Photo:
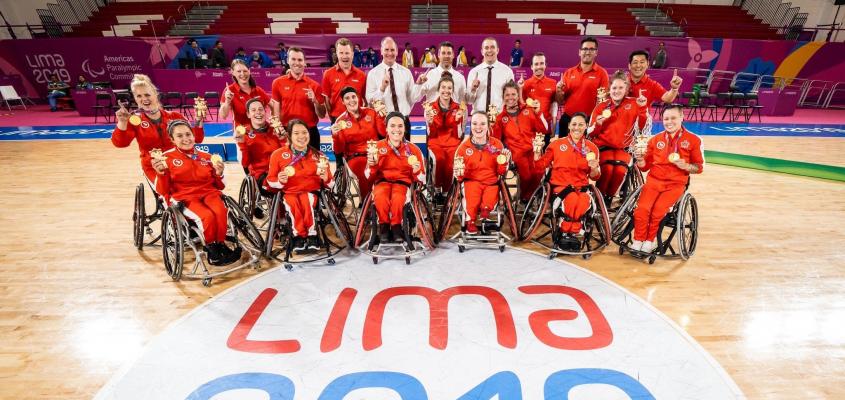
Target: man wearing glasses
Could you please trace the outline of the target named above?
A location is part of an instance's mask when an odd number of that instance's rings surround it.
[[[564,105],[559,124],[558,137],[564,137],[568,135],[568,128],[571,116],[578,112],[590,115],[597,104],[597,93],[599,88],[607,89],[609,85],[607,72],[603,67],[599,66],[596,62],[598,44],[596,39],[592,37],[587,37],[581,40],[579,54],[580,60],[579,64],[565,71],[557,85],[556,92],[556,102]]]

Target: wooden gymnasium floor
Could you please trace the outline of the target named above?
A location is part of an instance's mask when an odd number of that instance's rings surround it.
[[[136,149],[114,149],[108,140],[1,142],[0,151],[2,199],[0,249],[0,398],[89,399],[125,363],[135,358],[150,339],[196,306],[255,273],[250,271],[219,279],[208,289],[196,281],[171,282],[163,271],[158,247],[139,254],[131,245],[131,206],[134,187],[140,180]],[[647,300],[689,332],[723,365],[749,399],[845,399],[841,378],[845,373],[845,253],[842,248],[845,231],[845,184],[710,164],[703,175],[695,176],[691,189],[700,202],[701,234],[697,253],[688,263],[660,260],[653,266],[617,254],[614,247],[588,261],[571,258],[572,262],[609,278]],[[753,148],[756,155],[774,156],[788,152],[789,158],[843,165],[845,139],[752,138],[740,143],[733,138],[707,137],[707,148],[726,151]],[[242,175],[235,166],[228,168],[228,193],[235,195]]]

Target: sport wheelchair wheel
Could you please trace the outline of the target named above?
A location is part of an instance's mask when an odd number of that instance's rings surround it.
[[[251,220],[252,219],[257,202],[258,192],[256,181],[251,175],[247,175],[242,181],[239,191],[238,202],[238,206],[248,214]]]
[[[142,250],[144,245],[144,236],[146,216],[145,212],[144,193],[144,184],[142,183],[136,187],[135,194],[135,201],[133,215],[133,244],[138,250]]]
[[[185,239],[189,235],[183,230],[187,228],[187,224],[181,214],[172,207],[166,210],[162,219],[162,244],[164,264],[166,272],[174,281],[178,281],[181,277],[184,265],[184,243]]]
[[[351,246],[352,246],[355,239],[345,215],[339,205],[335,202],[334,197],[330,192],[325,191],[320,194],[318,202],[319,200],[321,202],[322,208],[321,212],[325,212],[332,227],[334,227],[336,236],[343,242]]]
[[[281,193],[276,193],[271,203],[270,212],[268,216],[269,220],[267,227],[267,232],[264,243],[264,255],[269,258],[273,256],[274,243],[277,241],[282,248],[286,248],[291,238],[292,233],[289,220],[283,202]]]
[[[256,251],[261,251],[265,246],[264,240],[258,230],[253,223],[251,217],[252,213],[247,214],[235,201],[234,199],[224,194],[222,198],[228,210],[229,228],[237,241],[237,235],[239,232]]]
[[[677,224],[679,244],[679,255],[684,260],[689,259],[694,253],[696,248],[698,235],[698,211],[696,199],[689,193],[685,193],[679,202],[680,205],[678,209],[676,218]]]
[[[354,174],[350,171],[346,161],[341,159],[337,161],[334,179],[334,184],[330,192],[338,209],[342,211],[345,218],[349,221],[357,221],[360,206],[362,202],[361,193],[359,183]]]
[[[449,230],[453,216],[458,208],[461,196],[459,189],[459,182],[454,178],[450,190],[446,196],[446,200],[441,211],[434,237],[439,241],[445,240]]]
[[[550,185],[545,181],[537,187],[522,212],[519,224],[519,240],[526,240],[530,238],[542,222],[547,210],[551,191]]]
[[[355,238],[353,245],[355,248],[359,248],[364,244],[366,232],[370,231],[370,239],[377,234],[377,225],[375,222],[376,217],[374,204],[372,200],[372,191],[363,202],[360,215],[356,225]]]
[[[439,240],[435,239],[434,232],[434,216],[431,211],[429,204],[423,197],[421,191],[417,190],[413,190],[413,209],[416,219],[416,224],[418,231],[418,233],[424,244],[431,249],[434,248]]]

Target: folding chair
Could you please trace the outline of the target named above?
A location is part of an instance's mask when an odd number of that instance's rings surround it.
[[[20,102],[20,106],[25,110],[27,109],[23,99],[19,96],[13,86],[9,85],[7,86],[0,86],[0,100],[4,101],[8,109],[11,111],[11,106],[9,101],[14,101],[16,100]]]

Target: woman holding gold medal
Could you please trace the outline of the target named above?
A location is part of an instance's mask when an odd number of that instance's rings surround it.
[[[545,169],[551,167],[551,171],[549,181],[552,194],[561,200],[560,206],[564,216],[560,223],[560,235],[555,245],[562,250],[576,252],[580,250],[580,241],[576,236],[582,233],[582,218],[590,207],[590,180],[597,180],[601,174],[599,166],[599,149],[595,144],[585,138],[585,132],[587,128],[587,115],[579,112],[572,115],[569,125],[569,136],[553,140],[542,155],[539,146],[535,147],[534,164],[537,173],[542,174]]]
[[[629,90],[629,82],[624,72],[618,70],[611,78],[609,98],[598,103],[592,113],[588,130],[589,138],[600,148],[601,176],[596,185],[604,196],[606,205],[610,207],[612,199],[616,196],[630,166],[632,159],[629,149],[633,141],[634,135],[645,127],[649,119],[647,99],[641,94],[636,98],[625,97]]]
[[[405,240],[402,228],[403,208],[411,199],[411,187],[414,182],[425,184],[425,170],[422,163],[423,157],[421,150],[415,145],[404,139],[405,131],[405,118],[400,112],[392,112],[386,116],[387,132],[387,138],[378,142],[368,153],[368,167],[364,175],[376,182],[372,194],[378,221],[378,239],[384,243],[394,241],[400,242]]]
[[[266,110],[259,98],[253,98],[246,102],[247,115],[251,123],[247,126],[237,125],[234,130],[234,139],[240,149],[241,157],[241,163],[246,173],[253,178],[259,191],[266,195],[270,195],[265,184],[266,176],[269,169],[270,158],[273,152],[286,144],[287,139],[279,121],[273,117],[269,123],[266,119]],[[255,207],[253,212],[256,218],[264,218],[264,211],[259,207]]]
[[[347,110],[339,116],[331,127],[334,153],[337,161],[343,160],[358,180],[361,200],[365,199],[372,189],[373,180],[364,175],[367,168],[367,146],[369,142],[380,140],[386,136],[386,127],[384,118],[376,109],[359,106],[360,102],[358,93],[353,87],[347,86],[341,90],[340,97]],[[383,102],[379,110],[384,111]]]
[[[140,151],[141,165],[144,173],[150,183],[154,182],[157,174],[151,164],[151,157],[150,152],[154,150],[165,151],[172,149],[174,145],[168,136],[167,123],[173,120],[186,120],[179,112],[165,111],[159,101],[158,91],[148,76],[141,74],[135,74],[131,83],[130,88],[138,108],[133,114],[127,109],[125,104],[121,104],[115,115],[117,123],[112,135],[111,140],[115,147],[123,148],[129,146],[133,140],[136,140]],[[200,143],[204,140],[203,120],[198,118],[195,126],[191,128],[195,142]]]
[[[332,182],[332,177],[326,156],[319,150],[309,147],[309,132],[308,127],[302,120],[294,119],[289,123],[288,130],[290,134],[290,139],[287,145],[277,150],[271,155],[268,175],[266,181],[268,186],[283,191],[284,205],[287,210],[292,221],[291,225],[293,232],[293,250],[301,251],[306,250],[317,250],[323,246],[317,234],[314,216],[314,209],[318,198],[315,193]]]
[[[423,104],[425,111],[425,119],[428,130],[427,141],[428,150],[435,157],[434,186],[440,189],[441,197],[447,193],[451,187],[453,175],[453,167],[455,152],[463,139],[466,114],[466,106],[464,102],[458,103],[452,100],[452,94],[454,86],[454,82],[450,76],[443,76],[438,83],[438,99],[432,102]]]
[[[663,111],[662,119],[665,130],[649,139],[646,149],[638,148],[635,154],[637,165],[642,171],[650,171],[639,196],[638,202],[633,214],[634,224],[634,234],[630,249],[646,253],[650,253],[657,248],[656,238],[662,219],[683,194],[688,184],[690,174],[702,173],[705,162],[702,151],[702,143],[700,138],[683,127],[683,111],[680,105],[669,105]]]
[[[224,164],[221,156],[196,150],[193,131],[188,122],[182,119],[175,119],[168,122],[167,133],[175,147],[163,152],[156,150],[151,153],[151,165],[156,174],[156,191],[165,198],[166,203],[181,202],[184,206],[183,213],[185,217],[194,221],[204,237],[208,261],[213,265],[227,265],[239,259],[241,255],[241,248],[229,249],[225,244],[228,222],[228,211],[222,197]]]

